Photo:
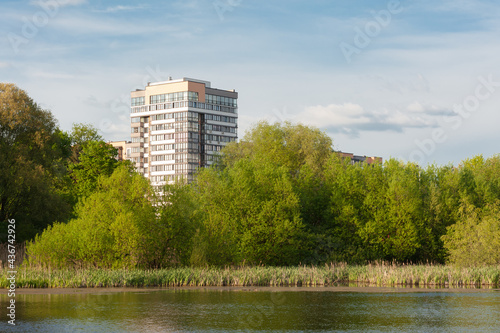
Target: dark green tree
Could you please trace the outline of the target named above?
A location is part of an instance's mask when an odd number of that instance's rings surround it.
[[[71,208],[61,193],[62,179],[66,172],[64,161],[69,155],[67,137],[58,129],[57,122],[49,111],[44,110],[31,99],[26,92],[11,84],[1,83],[0,88],[0,223],[4,224],[9,219],[16,219],[16,230],[17,242],[32,238],[36,233],[41,231],[55,220],[65,220]],[[2,240],[5,240],[4,232],[7,228],[2,228]]]
[[[110,176],[118,165],[120,164],[117,159],[118,154],[117,149],[108,144],[103,141],[89,141],[84,145],[78,157],[78,163],[69,163],[70,176],[72,180],[72,185],[77,196],[78,197],[84,197],[90,195],[96,188],[98,179],[101,175],[106,176]]]
[[[298,196],[294,191],[289,168],[283,166],[277,169],[273,163],[258,164],[254,161],[243,159],[221,171],[214,169],[203,170],[198,177],[196,187],[203,216],[203,223],[197,235],[193,256],[193,264],[225,265],[232,264],[244,264],[290,265],[298,264],[307,252],[304,246],[304,227],[300,214],[300,204]]]

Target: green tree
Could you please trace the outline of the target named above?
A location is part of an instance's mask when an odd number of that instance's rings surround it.
[[[202,214],[202,224],[195,237],[192,259],[193,264],[225,265],[246,263],[251,264],[287,265],[299,263],[307,250],[303,246],[303,224],[300,214],[300,205],[298,196],[294,192],[289,169],[284,166],[276,168],[273,163],[259,164],[254,161],[243,159],[222,170],[213,168],[202,170],[197,178],[194,193],[198,194],[198,200]]]
[[[457,223],[448,227],[448,233],[442,237],[445,249],[449,252],[449,262],[461,266],[469,266],[492,265],[500,264],[500,201],[492,205],[488,205],[484,209],[480,209],[465,201],[461,204],[460,211],[460,217]]]
[[[426,168],[425,173],[425,178],[428,179],[428,192],[426,197],[425,208],[429,213],[428,225],[432,234],[428,242],[423,242],[421,257],[422,261],[435,261],[441,263],[445,262],[446,251],[441,237],[446,234],[448,227],[454,224],[458,221],[458,215],[460,204],[459,179],[459,173],[457,169],[452,166],[443,166],[439,167],[432,165]]]
[[[222,167],[231,167],[243,160],[249,160],[256,165],[265,165],[276,168],[285,168],[289,173],[293,191],[299,200],[298,205],[302,222],[310,245],[305,247],[317,247],[316,241],[331,243],[330,240],[318,239],[312,234],[319,234],[329,218],[329,190],[325,183],[323,172],[333,150],[332,141],[330,137],[316,128],[299,124],[293,124],[288,122],[271,124],[263,121],[258,123],[249,130],[241,141],[237,143],[232,143],[223,150],[222,161]],[[315,254],[312,261],[319,260]],[[310,262],[305,257],[303,262]]]
[[[100,176],[97,189],[91,194],[78,202],[76,209],[76,218],[65,224],[56,224],[35,238],[34,242],[28,244],[29,264],[62,268],[65,267],[127,268],[140,267],[144,268],[165,266],[167,259],[165,253],[169,243],[163,242],[166,232],[156,215],[156,209],[153,205],[154,199],[154,194],[147,180],[139,174],[131,172],[125,164],[115,170],[111,177]]]
[[[479,155],[462,162],[459,168],[460,182],[460,192],[463,198],[477,207],[482,207],[488,205],[493,204],[498,200],[500,200],[500,177],[497,176],[500,174],[500,154],[486,159],[481,155]]]
[[[240,262],[238,255],[238,221],[231,213],[235,210],[231,207],[235,204],[236,194],[231,188],[230,178],[227,175],[227,171],[223,171],[216,168],[201,169],[193,185],[193,193],[198,206],[198,212],[201,222],[197,227],[193,239],[193,246],[190,261],[191,265],[198,266],[212,265],[219,266],[235,264]]]
[[[193,245],[193,239],[200,226],[197,205],[191,192],[192,188],[182,183],[178,183],[165,186],[162,197],[158,199],[158,207],[160,218],[159,222],[163,231],[162,237],[158,237],[157,241],[166,246],[161,247],[164,251],[160,256],[165,259],[161,262],[167,262],[171,265],[179,265],[183,266],[190,265]]]
[[[103,137],[99,133],[98,129],[89,124],[79,123],[75,123],[72,127],[71,134],[70,136],[72,145],[77,145],[83,147],[90,142],[99,141],[103,141]]]
[[[18,241],[29,239],[56,220],[64,220],[68,215],[71,208],[60,191],[61,181],[66,171],[64,161],[68,152],[66,138],[58,128],[57,123],[52,114],[39,106],[29,97],[27,93],[14,85],[1,83],[0,88],[0,223],[4,224],[9,219],[15,219],[17,229],[16,236]],[[2,239],[6,240],[3,234]]]
[[[319,256],[322,261],[335,261],[360,262],[381,258],[374,245],[366,240],[365,234],[362,232],[374,213],[383,207],[383,196],[380,192],[385,191],[385,179],[382,167],[378,165],[372,165],[352,164],[349,159],[343,159],[337,154],[333,153],[325,167],[325,180],[329,193],[328,219],[319,233],[320,238],[326,237],[327,242],[323,241],[325,248],[318,247],[323,253]]]
[[[71,132],[67,134],[69,138],[71,146],[71,163],[75,164],[79,162],[79,157],[82,151],[88,144],[98,142],[103,142],[104,140],[102,136],[99,133],[98,129],[90,124],[78,123],[74,123],[72,127]]]
[[[332,152],[332,141],[327,135],[315,128],[300,125],[260,122],[244,135],[244,139],[238,143],[232,143],[223,149],[221,161],[217,169],[203,170],[198,176],[197,191],[204,222],[197,234],[193,256],[199,263],[215,258],[217,264],[225,264],[242,262],[276,264],[290,264],[309,260],[310,248],[314,246],[314,237],[310,236],[311,231],[324,223],[326,210],[329,202],[323,179],[323,167]]]
[[[222,162],[224,166],[230,166],[242,159],[250,159],[260,163],[272,163],[278,166],[283,166],[287,167],[293,177],[298,177],[303,166],[306,166],[316,174],[321,174],[324,165],[330,156],[332,149],[332,141],[330,137],[316,128],[311,127],[299,124],[295,125],[288,122],[271,124],[265,121],[261,121],[248,131],[240,142],[229,144],[224,150],[222,158]]]
[[[103,141],[88,141],[83,147],[78,159],[80,160],[76,163],[72,163],[68,166],[71,172],[70,177],[72,178],[75,191],[78,197],[84,197],[89,195],[95,190],[99,176],[110,176],[118,165],[120,164],[117,160],[117,149],[108,144]]]
[[[286,265],[298,264],[306,253],[308,249],[303,248],[302,240],[304,227],[300,212],[300,205],[299,198],[294,191],[289,169],[284,166],[276,169],[272,164],[258,165],[242,160],[230,172],[233,188],[236,192],[236,204],[232,207],[237,208],[230,214],[233,218],[237,219],[240,233],[239,242],[239,251],[241,260],[251,264]]]

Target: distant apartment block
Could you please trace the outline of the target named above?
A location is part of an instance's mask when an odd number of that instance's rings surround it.
[[[383,161],[382,157],[374,157],[376,156],[371,157],[365,156],[355,155],[351,153],[347,153],[338,151],[340,152],[336,152],[344,159],[349,159],[351,162],[351,164],[359,163],[363,163],[370,164],[378,163],[382,164],[384,162]]]
[[[126,160],[130,159],[131,155],[131,141],[113,141],[108,143],[118,150],[118,154],[117,159],[120,161]]]
[[[181,179],[189,182],[193,180],[193,176],[197,169],[211,164],[217,159],[217,154],[226,144],[237,140],[237,105],[238,93],[234,90],[224,90],[212,88],[210,82],[188,78],[147,84],[144,89],[139,89],[131,92],[131,144],[123,146],[125,151],[130,148],[129,158],[133,163],[138,171],[151,181],[152,186],[159,190],[165,184]]]

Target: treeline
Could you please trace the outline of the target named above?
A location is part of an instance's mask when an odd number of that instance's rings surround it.
[[[105,143],[96,129],[89,125],[75,124],[70,132],[62,131],[50,111],[44,110],[28,96],[26,92],[11,84],[0,83],[0,243],[7,242],[7,220],[15,219],[15,242],[19,243],[32,239],[55,221],[68,221],[74,217],[74,207],[78,201],[92,193],[97,185],[97,179],[101,176],[110,176],[118,165],[123,163],[116,160],[117,150]]]
[[[97,190],[78,204],[75,219],[66,224],[56,224],[48,229],[29,246],[30,263],[62,267],[70,266],[115,268],[126,267],[152,268],[176,266],[281,265],[318,264],[333,262],[363,263],[378,260],[419,263],[424,262],[444,263],[448,261],[463,265],[483,265],[500,263],[500,215],[498,210],[500,195],[500,160],[498,156],[486,159],[479,156],[465,161],[459,166],[430,166],[424,169],[415,164],[389,160],[383,165],[352,164],[333,152],[331,139],[317,129],[301,125],[283,124],[269,124],[264,122],[256,125],[241,142],[226,146],[219,165],[201,170],[192,184],[167,186],[163,198],[153,192],[145,179],[125,168],[119,168],[109,177],[101,177]]]
[[[500,156],[485,158],[478,156],[464,161],[458,166],[430,166],[423,168],[415,164],[389,160],[382,165],[352,164],[335,153],[331,139],[316,128],[288,123],[272,124],[262,122],[255,125],[239,143],[232,143],[225,148],[217,165],[200,170],[193,183],[166,186],[161,196],[154,192],[146,179],[133,171],[128,163],[116,163],[99,140],[86,140],[81,151],[74,151],[78,144],[67,145],[77,160],[73,162],[61,161],[68,186],[53,186],[54,193],[74,193],[70,196],[74,201],[70,214],[49,225],[28,245],[29,265],[36,267],[67,268],[155,268],[179,266],[312,265],[334,262],[363,263],[379,260],[420,263],[453,263],[461,265],[487,265],[500,263]]]
[[[256,125],[241,141],[225,148],[220,167],[202,170],[191,187],[190,198],[199,211],[197,230],[192,247],[191,264],[235,265],[248,264],[282,265],[315,264],[334,262],[362,263],[379,260],[420,263],[425,262],[444,263],[448,261],[464,265],[500,263],[500,156],[485,159],[480,156],[464,161],[457,167],[450,166],[422,168],[413,163],[405,163],[392,159],[381,165],[353,164],[332,151],[332,143],[329,137],[317,129],[301,125],[283,124],[270,124],[263,122]]]

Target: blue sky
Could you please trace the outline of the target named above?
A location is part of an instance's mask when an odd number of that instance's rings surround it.
[[[191,77],[211,81],[213,86],[222,89],[236,89],[239,93],[239,122],[240,136],[258,120],[299,122],[319,127],[331,136],[337,149],[362,155],[392,157],[421,163],[458,164],[461,160],[479,154],[490,156],[499,152],[500,58],[500,3],[492,1],[464,0],[447,1],[335,1],[253,0],[116,1],[70,0],[10,1],[1,0],[0,5],[0,81],[14,83],[26,91],[40,104],[54,113],[64,130],[69,130],[74,122],[90,123],[99,128],[107,140],[129,139],[129,91],[142,87],[149,81],[162,81],[168,78]]]

